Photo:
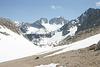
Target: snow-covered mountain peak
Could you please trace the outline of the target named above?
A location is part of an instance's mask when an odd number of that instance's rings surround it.
[[[53,17],[50,21],[49,19],[49,24],[55,24],[60,25],[58,24],[63,25],[67,23],[68,23],[68,19],[67,21],[63,16],[59,16],[54,18]]]
[[[29,30],[28,34],[29,39],[34,43],[38,41],[39,44],[36,45],[40,45],[44,43],[45,41],[45,45],[49,45],[47,44],[52,45],[50,44],[56,45],[60,43],[62,43],[60,42],[64,40],[63,39],[74,35],[78,32],[85,30],[89,28],[92,28],[96,26],[100,25],[99,20],[100,22],[100,10],[96,9],[89,9],[82,14],[82,15],[75,19],[70,21],[70,22],[63,17],[62,16],[53,18],[52,19],[48,21],[46,18],[42,18],[39,20],[38,20],[32,24],[31,25],[30,23],[31,27],[29,27],[28,32]],[[29,32],[30,32],[32,33],[29,34]],[[35,38],[30,38],[33,37]]]
[[[49,22],[47,18],[40,18],[40,22],[41,24],[44,23],[48,23]]]
[[[43,23],[48,23],[49,22],[47,18],[40,18],[40,19],[34,22],[33,24],[43,25],[41,24]]]
[[[26,33],[27,32],[29,27],[31,27],[31,25],[29,23],[23,22],[17,27],[19,27],[22,32],[22,33]]]
[[[59,44],[60,41],[66,37],[62,36],[62,31],[60,31],[60,28],[65,24],[69,22],[69,21],[64,18],[65,17],[59,16],[61,17],[57,17],[50,19],[52,20],[49,20],[45,18],[41,18],[33,23],[31,24],[29,24],[25,23],[20,26],[22,27],[19,27],[22,32],[23,30],[24,35],[25,33],[26,35],[33,44],[38,45],[43,45],[41,46],[46,45],[52,45],[53,44],[54,45]],[[59,38],[55,37],[58,36],[59,36]]]
[[[31,24],[25,23],[21,23],[23,24],[19,26],[19,27],[23,33],[27,33],[27,31],[29,35],[29,31],[31,33],[36,33],[38,30],[39,32],[37,33],[41,32],[43,33],[43,29],[45,34],[46,33],[57,30],[58,29],[60,28],[65,24],[69,22],[63,18],[65,17],[59,16],[61,17],[56,18],[58,17],[54,18],[51,18],[53,19],[49,20],[45,18],[41,18],[33,23]],[[46,32],[46,31],[47,31],[48,32]]]

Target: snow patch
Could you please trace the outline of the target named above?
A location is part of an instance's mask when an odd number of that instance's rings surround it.
[[[71,27],[68,31],[69,31],[71,32],[67,35],[73,36],[77,30],[77,26],[75,26]]]
[[[28,29],[27,34],[31,34],[34,33],[39,30],[40,29],[38,29],[34,27],[28,27]]]
[[[40,28],[39,30],[34,33],[39,34],[44,34],[49,33],[49,31],[43,28]]]
[[[81,26],[81,24],[78,24],[78,26]]]
[[[34,66],[37,67],[57,67],[57,65],[59,66],[59,65],[57,64],[52,63],[47,65],[46,65]],[[65,66],[60,66],[61,67],[67,67]]]
[[[45,23],[41,24],[49,31],[52,32],[50,31],[54,31],[62,27],[64,24],[58,24],[60,25],[54,24]]]
[[[94,44],[98,43],[98,42],[100,39],[100,34],[96,34],[98,35],[95,35],[80,41],[67,45],[67,44],[63,46],[59,47],[58,48],[58,49],[62,49],[63,47],[63,50],[57,52],[53,54],[45,56],[46,57],[51,56],[62,53],[73,50],[82,49],[80,48],[85,48]],[[65,47],[66,48],[64,48],[64,47]],[[57,49],[57,48],[56,47],[56,49]],[[52,50],[53,50],[53,49],[52,48]],[[49,50],[49,52],[50,52],[50,51]]]

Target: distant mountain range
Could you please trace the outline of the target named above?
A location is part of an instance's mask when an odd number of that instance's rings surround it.
[[[15,32],[19,34],[23,34],[24,35],[34,44],[40,46],[47,46],[45,45],[54,46],[64,42],[63,40],[75,35],[76,34],[81,31],[83,31],[87,29],[96,27],[100,26],[100,9],[89,8],[88,10],[87,10],[77,18],[75,19],[70,21],[65,19],[65,18],[61,16],[50,19],[52,20],[45,19],[47,18],[42,18],[38,20],[33,23],[28,23],[24,22],[20,23],[16,22],[13,22],[9,20],[4,18],[0,18],[0,23],[1,21],[0,25],[6,26],[9,30],[10,29]]]
[[[49,20],[45,18],[41,18],[41,19],[36,21],[36,22],[30,24],[28,23],[22,22],[24,23],[22,23],[18,26],[19,28],[22,32],[24,34],[28,37],[31,42],[37,45],[57,45],[61,43],[63,39],[67,38],[68,37],[73,36],[77,33],[84,30],[95,27],[100,25],[100,9],[89,8],[88,10],[87,10],[77,18],[73,20],[69,21],[65,19],[65,18],[61,16],[53,18],[50,20]]]
[[[44,30],[44,31],[49,32],[54,31],[60,28],[65,24],[69,22],[69,21],[64,19],[64,17],[57,17],[55,18],[51,18],[53,19],[49,20],[45,18],[40,18],[42,19],[35,21],[36,22],[30,24],[28,23],[24,23],[26,22],[21,23],[18,27],[20,28],[23,33],[28,33],[26,32],[30,31],[30,33],[35,33],[39,30],[42,29],[42,32]],[[30,28],[33,29],[32,31],[29,30]],[[33,31],[34,29],[36,31]],[[42,33],[46,33],[44,32]],[[40,30],[40,32],[41,32],[41,31]]]
[[[27,56],[36,55],[38,53],[42,52],[46,52],[47,50],[50,50],[52,48],[52,46],[64,45],[64,46],[59,46],[59,47],[56,47],[54,48],[54,54],[55,52],[63,51],[65,49],[65,51],[74,50],[76,49],[84,48],[96,43],[99,41],[100,33],[100,9],[93,9],[93,8],[90,8],[84,12],[83,14],[81,15],[78,18],[75,19],[70,21],[65,19],[64,17],[61,16],[60,17],[56,17],[51,19],[51,20],[49,20],[45,18],[42,18],[40,20],[38,20],[35,22],[34,23],[26,23],[26,22],[19,23],[16,21],[15,22],[5,18],[0,17],[0,57],[1,59],[0,62],[9,61],[9,60],[18,59],[18,58],[27,57]],[[73,44],[69,44],[69,43],[73,43]],[[82,41],[79,41],[79,40],[82,40]],[[39,57],[36,57],[36,58],[39,58]],[[98,34],[97,36],[96,34]],[[95,35],[94,37],[93,35]],[[91,35],[92,37],[90,37]],[[90,38],[88,38],[89,36]],[[85,39],[86,37],[87,39]],[[83,41],[82,39],[84,39]],[[77,43],[76,41],[78,41]],[[73,43],[74,41],[75,43]],[[85,41],[86,43],[84,43]],[[83,43],[82,45],[81,43]],[[68,43],[69,45],[67,45]],[[38,46],[40,46],[39,48]]]

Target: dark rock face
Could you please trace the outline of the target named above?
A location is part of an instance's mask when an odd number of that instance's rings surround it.
[[[89,8],[86,12],[79,17],[78,16],[79,22],[81,25],[82,26],[78,26],[78,28],[77,32],[85,30],[89,28],[94,28],[92,27],[100,26],[100,9],[97,9]]]
[[[70,21],[70,22],[61,27],[60,29],[62,32],[63,36],[68,34],[69,33],[70,33],[69,29],[75,26],[76,26],[77,22],[76,24],[75,21]]]
[[[48,32],[50,33],[42,34],[26,34],[27,38],[31,41],[34,39],[40,39],[42,37],[43,38],[44,37],[48,38],[52,37],[55,33],[56,32]]]
[[[68,24],[65,25],[61,28],[59,29],[63,31],[62,32],[63,36],[71,32],[67,31],[69,30]]]
[[[98,26],[100,26],[100,9],[96,9],[90,8],[86,11],[80,16],[76,19],[74,20],[72,20],[68,23],[64,25],[61,29],[62,30],[64,35],[68,34],[68,30],[73,26],[77,26],[77,30],[76,33],[77,33],[84,30]]]
[[[44,23],[48,23],[48,20],[45,18],[40,18],[42,19],[38,20],[32,24],[31,25],[32,27],[41,28],[46,28],[41,24]]]
[[[36,21],[35,23],[31,24],[31,26],[39,29],[40,28],[46,28],[38,21],[40,20]]]
[[[25,22],[23,22],[19,27],[22,32],[22,33],[26,33],[28,31],[28,27],[31,27],[31,25]]]

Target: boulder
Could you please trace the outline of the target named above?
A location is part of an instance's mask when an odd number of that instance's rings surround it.
[[[99,41],[96,46],[95,49],[96,50],[100,50],[100,41]]]

